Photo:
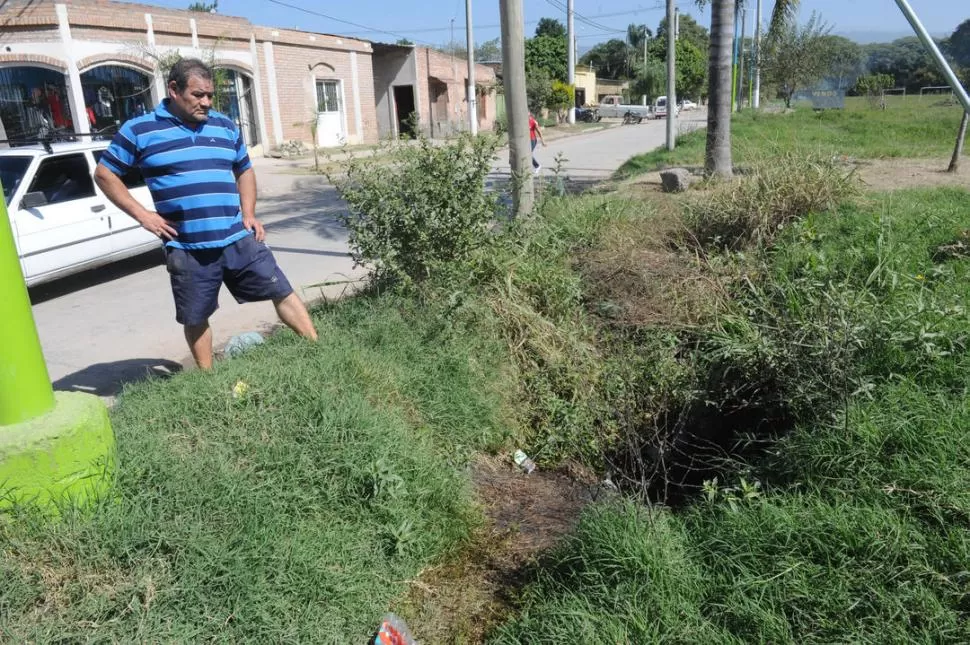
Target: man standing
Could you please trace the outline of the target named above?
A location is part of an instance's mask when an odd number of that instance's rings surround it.
[[[263,241],[266,233],[255,215],[256,193],[255,175],[239,130],[226,116],[211,110],[213,95],[212,71],[199,59],[181,59],[173,66],[168,79],[168,97],[152,112],[125,122],[102,157],[95,173],[96,183],[114,204],[163,241],[176,311],[176,320],[183,325],[186,339],[198,367],[208,370],[212,365],[212,334],[208,320],[218,307],[218,294],[223,281],[238,302],[272,300],[281,320],[300,335],[316,341],[317,335],[305,306],[290,285]],[[134,168],[139,168],[150,190],[157,212],[147,210],[132,197],[121,178]]]

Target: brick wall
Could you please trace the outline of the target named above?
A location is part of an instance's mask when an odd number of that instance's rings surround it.
[[[421,98],[420,114],[423,132],[437,137],[468,129],[468,103],[466,99],[467,73],[467,59],[454,57],[426,48],[416,48],[418,67],[418,88]],[[476,100],[485,102],[484,116],[480,112],[479,129],[492,130],[497,112],[495,92],[491,92],[484,96],[478,95]],[[442,114],[443,110],[436,114],[432,112],[431,77],[447,85],[447,114]],[[475,69],[476,85],[494,86],[496,79],[494,70],[484,65],[476,64]],[[440,100],[438,105],[444,107]]]
[[[5,31],[10,28],[18,25],[22,26],[57,25],[56,11],[53,2],[36,2],[36,0],[8,0],[2,4],[2,15],[0,15],[0,31]]]
[[[61,38],[57,26],[0,26],[0,51],[7,53],[15,53],[17,44],[28,42],[41,43],[60,42]],[[11,46],[11,52],[6,52],[6,46]]]
[[[373,80],[373,56],[357,53],[358,79],[360,90],[360,101],[362,116],[362,143],[376,143],[379,139],[376,106],[376,94]],[[355,126],[350,125],[351,129]]]
[[[316,118],[316,80],[342,80],[344,100],[343,109],[346,115],[346,135],[351,138],[358,134],[355,129],[357,116],[353,92],[350,53],[345,51],[314,49],[285,44],[274,43],[274,51],[280,112],[284,139],[308,140],[310,136],[307,122]],[[376,142],[378,138],[374,91],[372,77],[371,56],[358,53],[357,59],[359,100],[362,113],[362,134],[364,142]]]

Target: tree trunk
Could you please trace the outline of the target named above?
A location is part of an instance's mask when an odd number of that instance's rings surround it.
[[[965,111],[963,115],[954,152],[949,166],[947,172],[954,173],[958,171],[963,150],[964,142],[968,126],[968,121],[970,121],[970,112]]]
[[[709,90],[708,124],[705,166],[707,174],[728,178],[733,176],[731,141],[732,75],[732,45],[734,28],[735,0],[714,0],[712,4],[712,15],[711,38],[709,61]]]

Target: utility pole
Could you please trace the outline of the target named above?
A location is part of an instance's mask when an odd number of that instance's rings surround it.
[[[477,135],[478,131],[477,102],[477,97],[475,77],[474,40],[472,26],[472,0],[466,0],[466,40],[468,67],[467,78],[467,98],[469,113],[469,126],[472,136]]]
[[[738,86],[737,89],[737,100],[736,109],[738,112],[742,111],[743,105],[744,71],[744,43],[746,35],[746,8],[742,6],[740,11],[741,21],[741,34],[739,48]]]
[[[749,50],[748,90],[749,95],[748,100],[749,109],[754,107],[753,94],[755,66],[755,46],[753,42]],[[756,28],[754,24],[752,26],[752,34],[755,34]],[[754,11],[752,17],[754,23]]]
[[[956,75],[923,25],[906,0],[896,0],[897,4],[909,22],[927,51],[935,61],[963,106],[965,111],[970,112],[970,98]]]
[[[755,21],[756,20],[754,43],[754,66],[755,70],[754,77],[754,84],[752,100],[753,109],[760,109],[760,87],[761,65],[761,53],[762,5],[762,0],[757,0]]]
[[[512,185],[513,209],[515,218],[531,214],[534,198],[534,184],[532,180],[528,112],[525,77],[524,30],[522,0],[500,0],[503,65],[503,80],[509,129],[508,135]]]
[[[567,58],[568,72],[567,82],[571,87],[575,88],[575,49],[574,44],[575,40],[574,19],[574,0],[567,0],[567,44],[568,54]],[[573,100],[569,108],[568,115],[568,124],[575,124],[575,90],[574,88]]]
[[[677,108],[675,82],[676,76],[676,15],[675,0],[667,0],[667,104],[666,143],[667,149],[671,151],[675,149],[676,141],[676,112]]]

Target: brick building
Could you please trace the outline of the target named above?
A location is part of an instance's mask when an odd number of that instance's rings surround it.
[[[380,44],[374,43],[373,48],[374,85],[376,89],[378,130],[382,138],[393,138],[405,134],[413,134],[412,113],[417,119],[417,124],[424,136],[443,137],[469,128],[467,89],[467,59],[454,57],[428,48]],[[493,128],[496,115],[496,75],[492,68],[480,64],[475,67],[476,98],[479,130],[489,130]]]
[[[152,109],[165,95],[163,69],[174,53],[210,60],[218,71],[217,108],[236,120],[253,154],[262,154],[288,140],[312,141],[315,123],[317,146],[368,143],[407,132],[408,117],[413,111],[423,134],[439,137],[467,128],[466,62],[431,50],[378,44],[341,36],[258,26],[242,18],[102,0],[7,0],[0,3],[0,140],[34,137],[44,120],[65,131],[111,133],[127,119]],[[477,71],[479,128],[491,129],[495,116],[494,72],[479,64]]]
[[[159,64],[175,53],[211,60],[219,72],[220,110],[229,114],[239,125],[255,155],[287,140],[311,141],[311,123],[317,122],[317,145],[376,142],[378,138],[372,65],[372,48],[370,42],[340,36],[261,27],[241,18],[101,0],[8,0],[0,5],[0,139],[34,136],[43,118],[60,128],[77,132],[114,131],[123,121],[154,107],[166,93]]]

